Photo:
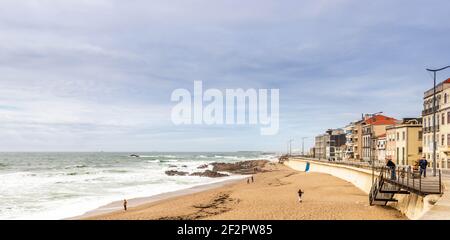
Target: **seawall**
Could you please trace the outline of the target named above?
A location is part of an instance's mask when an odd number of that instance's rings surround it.
[[[370,170],[349,166],[332,164],[332,163],[312,161],[304,159],[292,158],[290,160],[284,162],[285,165],[295,170],[301,171],[305,171],[306,163],[309,162],[310,166],[309,171],[329,174],[347,181],[351,183],[367,194],[369,194],[372,184],[372,171]],[[399,202],[388,203],[388,206],[392,207],[398,210],[410,219],[416,220],[417,219],[429,219],[428,213],[434,212],[429,210],[439,203],[440,195],[430,195],[423,197],[413,193],[409,194],[396,194],[395,197]],[[441,218],[437,219],[450,219],[450,214],[440,214]]]

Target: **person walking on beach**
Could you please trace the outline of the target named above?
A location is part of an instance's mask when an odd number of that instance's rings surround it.
[[[254,177],[252,175],[251,178],[252,184],[254,181]]]
[[[250,182],[250,179],[247,179],[247,184],[251,183]]]
[[[428,163],[425,157],[424,156],[419,160],[419,165],[420,175],[421,177],[423,173],[424,179],[426,176],[426,172]]]
[[[390,169],[391,173],[391,180],[396,180],[396,171],[395,173],[396,166],[394,162],[392,160],[390,156],[386,158],[387,161],[386,166]]]
[[[299,189],[298,192],[298,200],[300,204],[302,201],[302,196],[304,192],[303,193],[302,189]]]
[[[124,199],[123,204],[124,210],[127,211],[127,201],[128,200]]]

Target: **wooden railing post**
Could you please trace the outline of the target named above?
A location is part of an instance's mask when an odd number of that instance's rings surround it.
[[[408,166],[407,179],[407,185],[409,185],[409,177],[411,168],[409,167]]]
[[[420,174],[419,179],[419,193],[423,193],[421,191],[421,178],[422,178]]]

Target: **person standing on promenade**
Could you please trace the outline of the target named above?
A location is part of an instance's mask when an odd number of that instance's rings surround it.
[[[124,199],[123,204],[124,210],[127,211],[127,201],[128,200]]]
[[[426,172],[428,163],[425,157],[423,155],[422,157],[419,161],[419,165],[420,175],[421,177],[423,172],[423,176],[426,177]]]
[[[302,196],[304,192],[303,193],[302,189],[299,189],[298,192],[298,200],[300,204],[302,201]]]
[[[396,174],[395,170],[396,166],[394,162],[393,162],[391,157],[390,156],[386,158],[387,161],[386,166],[390,169],[391,173],[391,180],[395,180],[396,178]]]

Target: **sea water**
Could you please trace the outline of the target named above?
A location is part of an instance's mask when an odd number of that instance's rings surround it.
[[[61,219],[80,215],[88,211],[117,200],[151,196],[158,194],[180,190],[196,186],[243,177],[236,175],[220,178],[212,178],[192,176],[169,176],[165,175],[165,170],[174,170],[190,172],[205,170],[196,168],[200,165],[215,162],[231,162],[260,159],[274,160],[276,155],[258,152],[207,153],[111,153],[98,152],[96,153],[0,153],[0,219]],[[132,158],[131,154],[140,155]]]

